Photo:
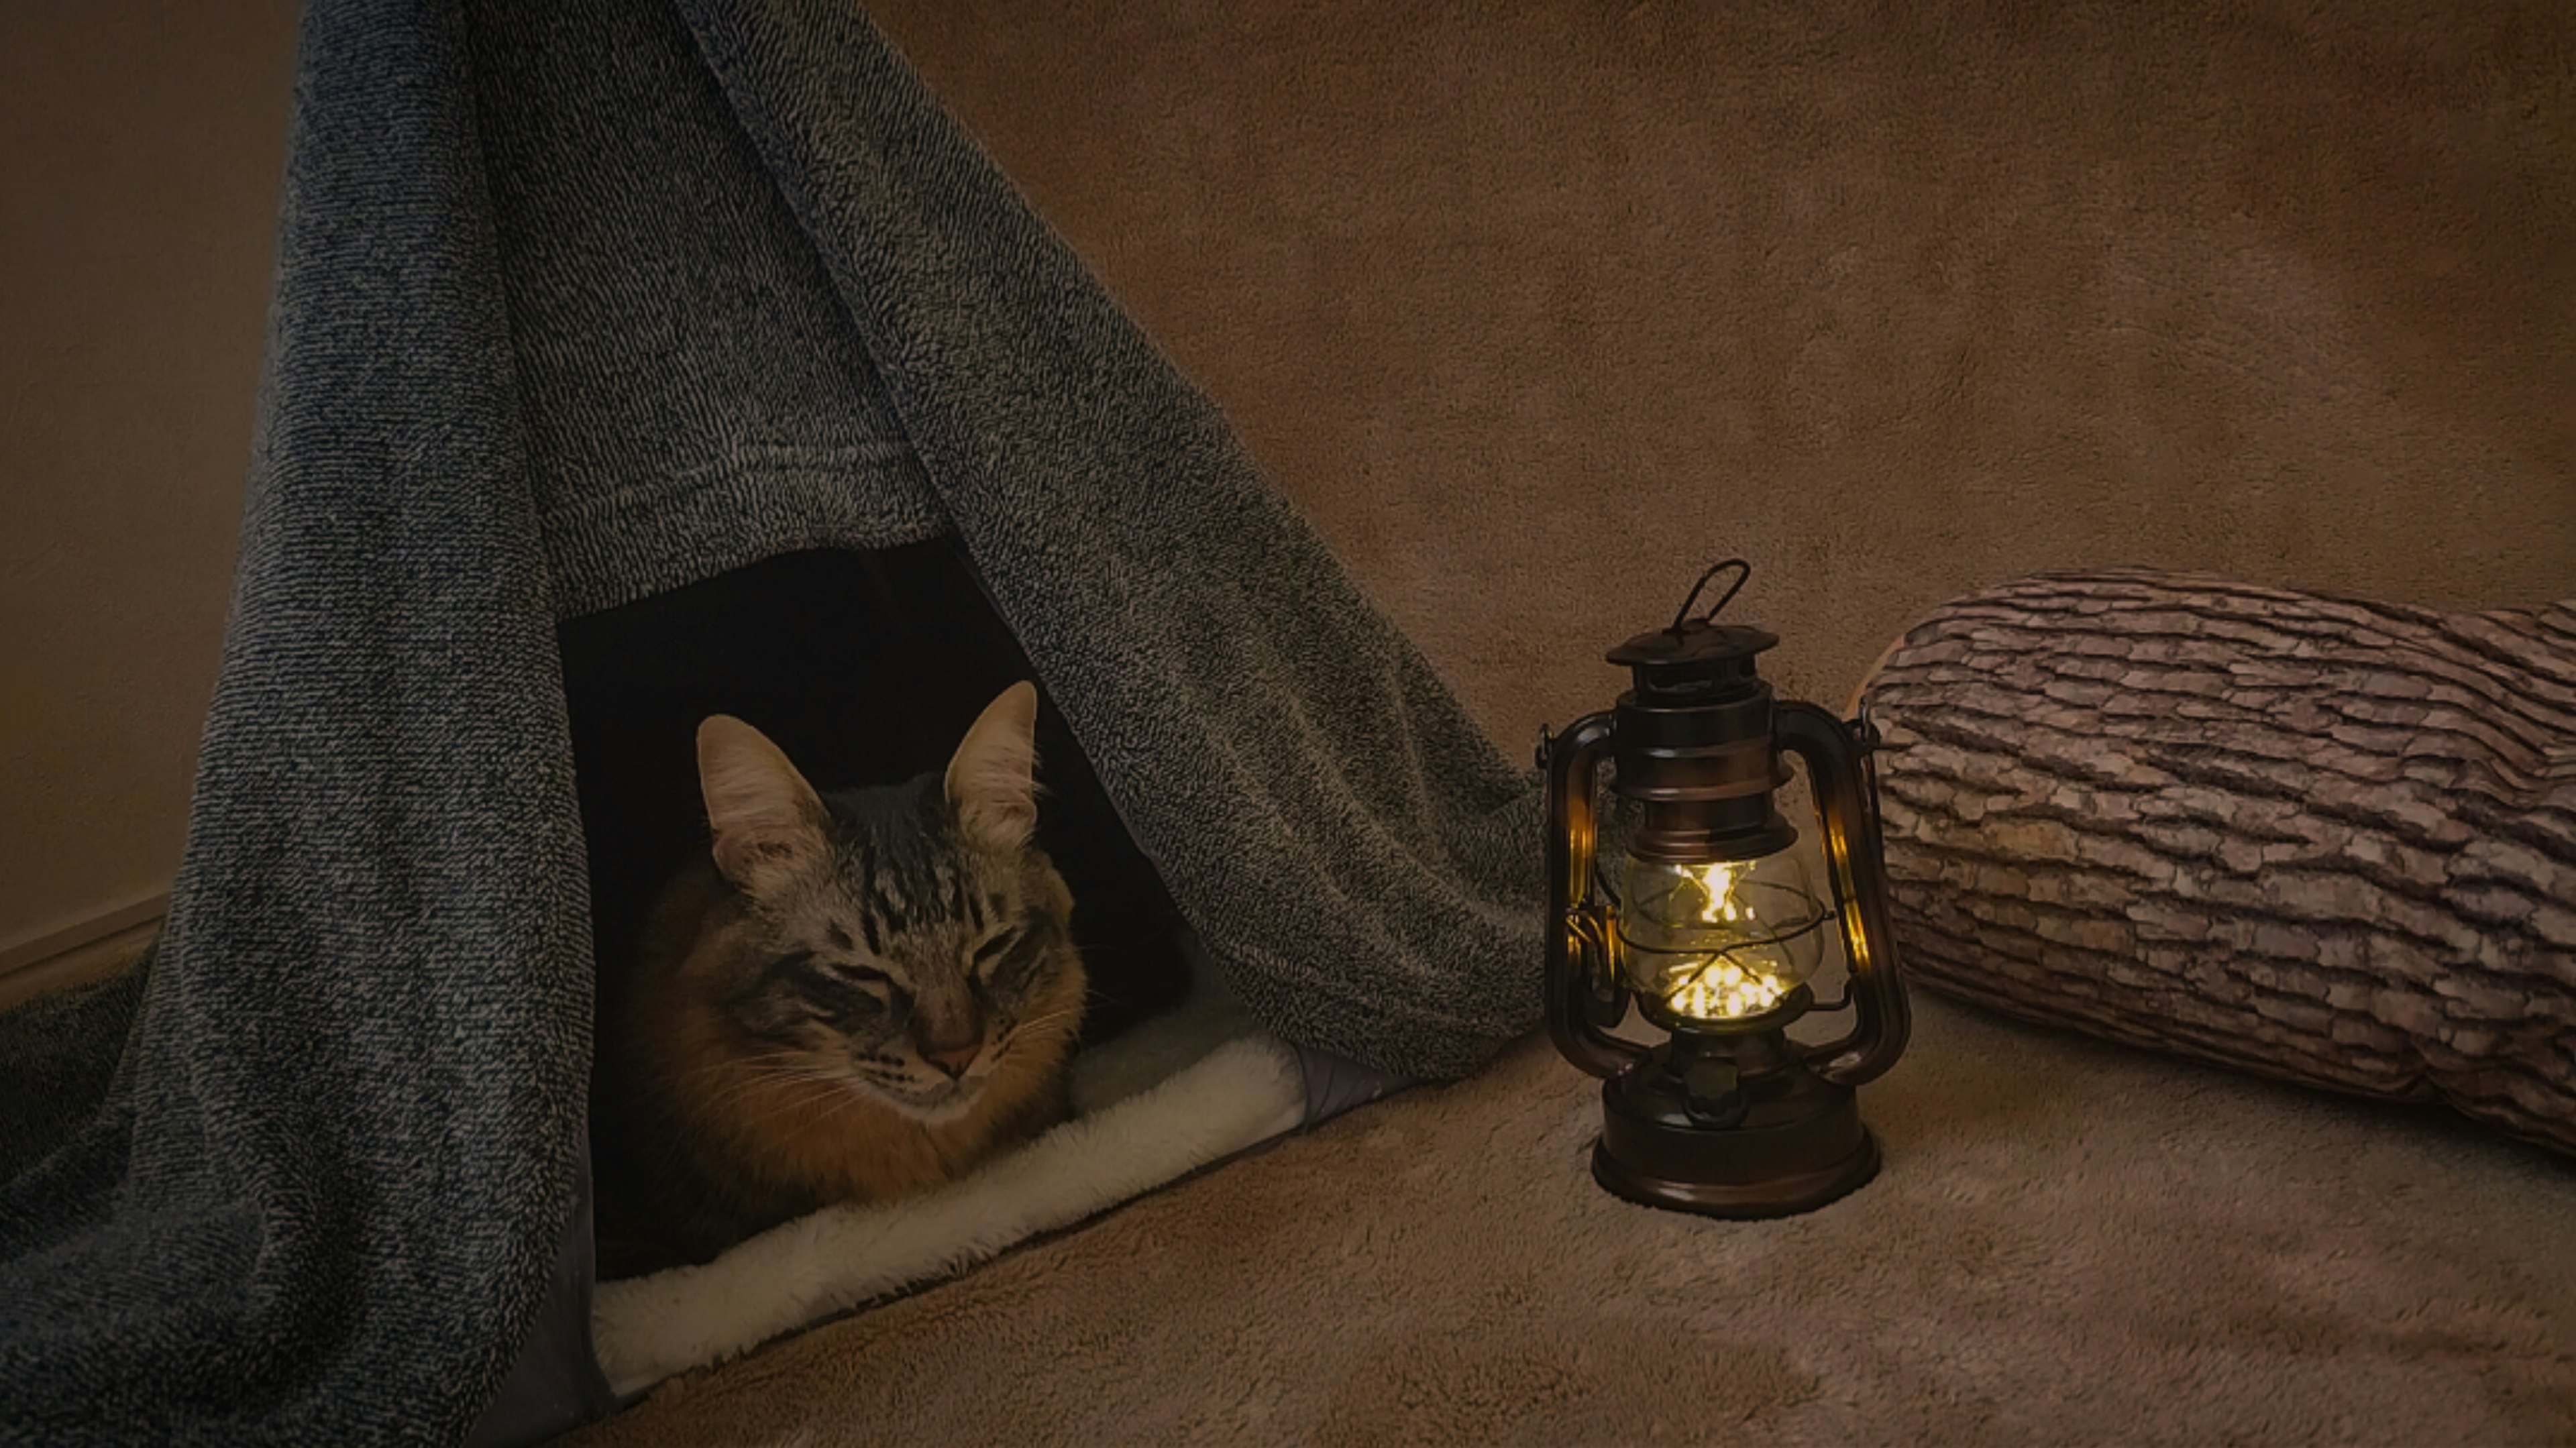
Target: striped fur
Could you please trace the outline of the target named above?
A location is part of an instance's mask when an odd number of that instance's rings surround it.
[[[611,1276],[710,1257],[744,1236],[836,1201],[883,1201],[951,1181],[998,1146],[1032,1135],[1065,1115],[1065,1070],[1084,1004],[1085,974],[1069,935],[1071,896],[1058,872],[1014,822],[1033,813],[1033,692],[1021,684],[987,709],[947,773],[890,787],[817,794],[752,726],[719,717],[701,729],[700,768],[711,822],[711,848],[665,888],[648,918],[631,1007],[603,1030],[601,1106],[610,1128],[600,1202],[601,1270]]]

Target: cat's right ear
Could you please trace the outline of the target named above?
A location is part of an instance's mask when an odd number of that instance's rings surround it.
[[[731,883],[755,895],[767,893],[823,866],[828,854],[824,810],[814,790],[775,744],[753,726],[731,716],[717,715],[704,720],[697,733],[697,756],[701,789],[713,837],[713,856],[718,869]]]

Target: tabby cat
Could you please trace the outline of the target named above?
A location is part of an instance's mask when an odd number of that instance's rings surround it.
[[[709,1257],[749,1235],[832,1202],[883,1200],[950,1181],[998,1147],[1035,1134],[1067,1114],[1067,1065],[1085,1001],[1085,971],[1070,939],[1071,892],[1033,840],[1035,689],[1024,682],[1004,691],[970,728],[945,772],[896,786],[818,794],[774,744],[749,724],[720,715],[698,730],[698,772],[712,837],[708,849],[664,888],[649,912],[627,1008],[603,1025],[600,1106],[616,1133],[599,1192],[601,1273],[610,1277]]]

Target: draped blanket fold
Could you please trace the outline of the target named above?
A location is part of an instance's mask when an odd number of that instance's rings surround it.
[[[752,0],[586,0],[538,7],[442,0],[315,0],[305,22],[262,412],[224,659],[167,929],[136,976],[0,1017],[0,1442],[462,1441],[544,1322],[581,1320],[587,1206],[581,1140],[594,991],[585,860],[555,633],[558,623],[795,550],[957,540],[1185,917],[1256,1018],[1288,1042],[1417,1079],[1467,1073],[1538,1016],[1538,795],[1247,459],[1212,406],[1173,371],[852,5]],[[594,1391],[595,1368],[557,1361],[561,1393]]]

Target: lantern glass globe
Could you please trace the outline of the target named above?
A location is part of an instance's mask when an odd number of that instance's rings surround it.
[[[1781,1006],[1793,990],[1811,978],[1821,965],[1832,908],[1814,886],[1819,873],[1804,840],[1797,846],[1752,860],[1691,864],[1626,857],[1618,895],[1621,970],[1629,987],[1678,1018],[1722,1022],[1761,1016]]]

